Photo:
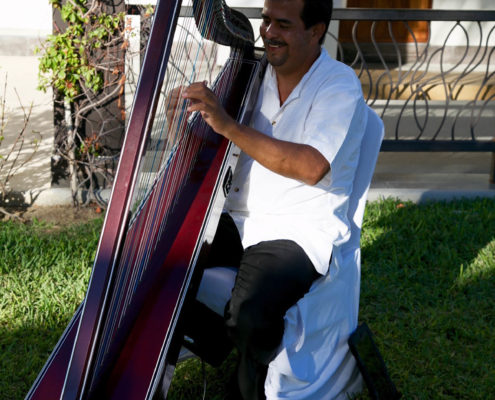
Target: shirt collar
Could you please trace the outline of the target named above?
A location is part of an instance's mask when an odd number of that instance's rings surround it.
[[[287,99],[282,106],[282,108],[287,104],[293,100],[297,99],[301,94],[301,92],[308,81],[318,67],[322,63],[323,58],[328,56],[326,49],[322,47],[319,56],[311,66],[310,68],[292,91]],[[273,67],[268,63],[267,78],[268,76],[267,85],[269,90],[273,91],[279,100],[278,87],[277,82],[276,73]]]

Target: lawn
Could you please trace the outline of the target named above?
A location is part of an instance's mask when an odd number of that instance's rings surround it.
[[[418,205],[389,200],[369,204],[366,211],[362,239],[362,288],[360,317],[372,330],[394,382],[406,399],[495,399],[495,227],[495,200],[480,199]],[[0,399],[23,399],[72,314],[84,295],[101,227],[101,218],[84,224],[54,230],[49,224],[34,221],[28,224],[14,222],[0,222]],[[178,367],[169,395],[171,399],[196,400],[202,398],[203,376],[201,362],[191,359]],[[207,399],[222,399],[226,381],[234,366],[234,356],[217,370],[206,366]],[[369,399],[365,392],[359,399]]]

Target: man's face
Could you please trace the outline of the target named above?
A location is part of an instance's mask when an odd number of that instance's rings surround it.
[[[265,0],[262,15],[262,23],[260,27],[260,33],[265,46],[267,59],[277,72],[282,73],[292,73],[307,68],[309,59],[309,66],[313,62],[315,45],[319,47],[318,38],[314,39],[313,28],[306,29],[301,18],[301,14],[303,7],[303,0]]]

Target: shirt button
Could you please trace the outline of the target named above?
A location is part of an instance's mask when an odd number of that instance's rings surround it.
[[[234,190],[234,192],[239,192],[239,188],[237,187],[235,187]]]
[[[273,126],[277,125],[276,124],[276,121],[272,121],[271,124]]]

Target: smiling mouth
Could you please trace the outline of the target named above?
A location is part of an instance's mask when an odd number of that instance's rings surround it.
[[[266,41],[265,46],[266,44],[266,47],[272,48],[274,49],[283,47],[287,44],[279,42]]]

